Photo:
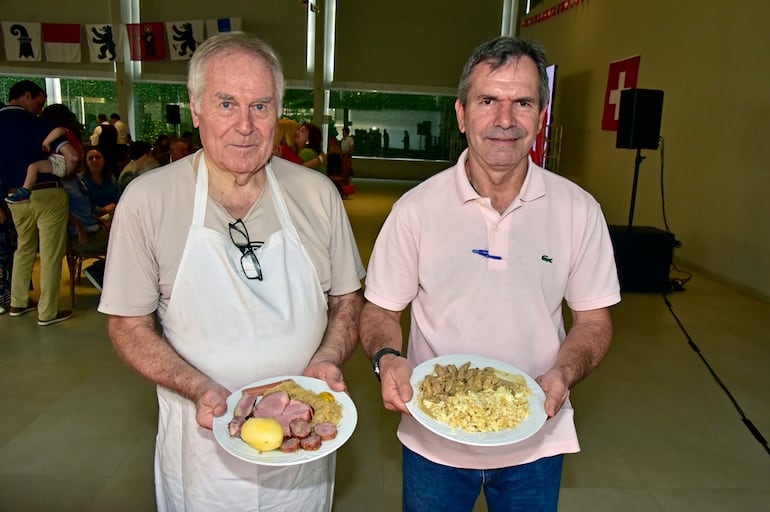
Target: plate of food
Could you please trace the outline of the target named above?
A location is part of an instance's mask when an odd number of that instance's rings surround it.
[[[535,380],[520,369],[496,360],[476,355],[446,355],[427,360],[414,368],[410,381],[413,388],[413,397],[406,405],[413,417],[426,428],[440,436],[459,443],[478,446],[500,446],[519,442],[535,434],[543,425],[547,418],[544,408],[545,394]]]
[[[332,391],[324,381],[304,376],[280,376],[254,382],[232,393],[227,400],[227,413],[214,418],[212,429],[216,440],[222,448],[239,459],[260,465],[281,466],[301,464],[322,458],[340,448],[351,436],[357,423],[357,409],[347,393]]]

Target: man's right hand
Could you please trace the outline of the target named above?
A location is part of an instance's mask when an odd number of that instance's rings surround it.
[[[232,393],[228,390],[213,380],[209,379],[196,389],[195,402],[197,412],[196,415],[196,420],[201,427],[212,430],[213,418],[223,415],[227,409],[226,399]]]
[[[412,399],[413,391],[410,381],[413,368],[405,357],[390,354],[382,357],[379,363],[380,367],[381,391],[384,407],[389,410],[406,414],[411,414],[406,407],[406,402]]]

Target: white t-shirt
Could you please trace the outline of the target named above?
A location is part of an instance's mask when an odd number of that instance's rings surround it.
[[[191,222],[195,187],[194,154],[166,166],[150,171],[132,181],[121,196],[112,224],[103,289],[98,310],[103,313],[124,316],[142,316],[158,311],[161,321],[168,305]],[[344,206],[334,185],[326,176],[276,157],[270,162],[284,195],[291,219],[315,267],[323,291],[331,295],[342,295],[359,289],[365,273]],[[263,240],[281,227],[271,196],[265,190],[244,219],[251,241]],[[206,227],[228,234],[228,224],[236,221],[209,196],[205,222]]]
[[[436,175],[406,193],[394,206],[375,243],[368,269],[365,297],[376,305],[392,311],[401,311],[411,303],[411,322],[407,355],[413,366],[439,355],[468,353],[498,359],[537,377],[552,366],[565,335],[561,304],[565,299],[572,310],[589,310],[607,307],[620,301],[620,291],[608,229],[598,203],[577,185],[531,163],[520,193],[502,215],[491,207],[490,198],[481,198],[470,185],[465,171],[466,149],[457,165]],[[403,415],[398,436],[407,447],[433,461],[450,466],[481,469],[517,465],[551,455],[579,451],[570,402],[532,438],[502,449],[465,446],[439,437],[418,424],[411,416]],[[487,250],[495,259],[476,254],[473,250]]]

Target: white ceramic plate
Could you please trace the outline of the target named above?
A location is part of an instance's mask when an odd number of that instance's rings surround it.
[[[426,361],[414,368],[410,381],[413,388],[413,397],[406,405],[413,417],[421,424],[434,433],[450,440],[463,444],[479,446],[497,446],[511,444],[522,441],[536,433],[543,425],[547,418],[544,408],[545,394],[538,384],[528,375],[522,371],[505,363],[485,357],[472,355],[447,355],[437,357]],[[529,399],[530,414],[516,428],[492,432],[470,432],[457,428],[453,428],[446,424],[438,421],[429,416],[421,410],[417,402],[420,385],[426,376],[434,373],[435,364],[445,365],[454,364],[457,368],[469,361],[472,367],[484,368],[488,366],[506,374],[519,375],[523,377],[531,391]]]
[[[213,432],[216,440],[227,452],[240,459],[252,463],[271,466],[285,466],[301,464],[322,458],[340,448],[351,437],[357,422],[357,410],[352,400],[346,393],[332,391],[324,381],[304,376],[277,376],[252,383],[232,393],[227,400],[228,409],[224,415],[214,418],[213,425]],[[234,438],[230,436],[227,427],[232,418],[234,409],[241,397],[243,389],[281,381],[287,379],[292,379],[300,386],[316,393],[325,391],[331,393],[337,402],[342,405],[342,416],[340,422],[337,426],[337,435],[335,439],[323,442],[319,450],[309,451],[302,450],[292,453],[286,453],[276,450],[265,452],[260,452],[250,446],[239,437]]]

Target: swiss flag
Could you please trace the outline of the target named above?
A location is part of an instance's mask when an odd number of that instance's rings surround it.
[[[602,118],[602,129],[609,131],[617,131],[620,106],[621,90],[636,88],[641,55],[637,55],[622,60],[611,62],[609,67],[609,71],[604,101],[604,106]]]
[[[47,23],[42,23],[42,38],[46,56],[46,60],[50,62],[63,62],[74,63],[81,62],[81,48],[80,44],[81,26],[77,24]]]
[[[127,33],[130,47],[130,59],[133,61],[156,61],[165,59],[165,44],[163,36],[163,22],[143,22],[145,23],[126,24]]]

